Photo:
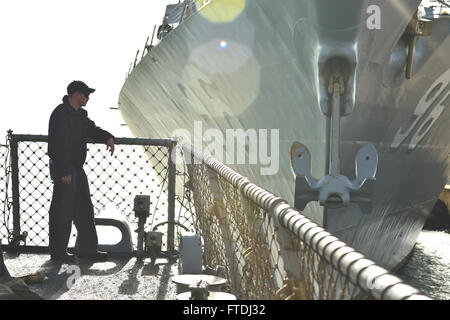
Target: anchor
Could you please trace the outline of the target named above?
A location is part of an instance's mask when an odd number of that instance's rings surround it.
[[[311,175],[311,154],[307,147],[299,142],[295,142],[291,148],[291,157],[292,165],[297,176],[295,190],[295,207],[302,211],[310,201],[319,201],[320,205],[335,208],[346,206],[351,202],[356,203],[360,206],[363,213],[370,213],[372,202],[371,197],[375,180],[375,175],[377,167],[378,157],[375,147],[371,144],[366,145],[359,150],[355,158],[356,166],[356,178],[350,181],[345,175],[327,175],[319,180],[315,178]]]
[[[304,209],[309,202],[318,200],[320,205],[329,208],[336,208],[348,206],[350,202],[358,204],[363,213],[370,213],[372,205],[372,195],[378,163],[378,153],[373,144],[368,144],[360,148],[355,157],[356,177],[353,181],[339,172],[340,118],[351,113],[351,108],[340,105],[345,104],[345,88],[344,84],[345,80],[342,74],[342,65],[346,65],[339,59],[331,59],[327,65],[332,71],[328,83],[328,107],[322,110],[325,115],[331,117],[330,148],[330,165],[329,174],[324,176],[320,180],[312,176],[311,167],[311,153],[305,145],[297,141],[292,144],[290,153],[291,159],[291,164],[296,175],[295,196],[295,207],[300,210]]]

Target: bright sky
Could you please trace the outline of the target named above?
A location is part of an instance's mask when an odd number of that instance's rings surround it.
[[[118,110],[110,110],[110,107],[117,107],[118,97],[130,65],[139,49],[139,59],[147,37],[152,33],[154,25],[161,24],[166,4],[179,2],[176,0],[51,0],[6,0],[0,2],[0,107],[2,111],[0,115],[0,143],[4,143],[7,129],[11,129],[18,134],[47,134],[49,116],[65,94],[67,85],[73,80],[82,80],[97,91],[92,94],[86,108],[90,117],[99,126],[109,131],[117,137],[132,136],[128,127],[119,125],[124,123]]]

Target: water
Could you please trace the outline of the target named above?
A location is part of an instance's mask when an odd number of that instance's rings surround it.
[[[444,300],[450,300],[450,234],[445,232],[431,231],[422,231],[419,237],[416,245],[410,258],[405,265],[397,274],[402,280],[418,289],[424,294],[433,299]]]

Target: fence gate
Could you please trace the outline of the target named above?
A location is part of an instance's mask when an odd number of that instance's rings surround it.
[[[88,149],[86,162],[84,168],[90,184],[90,190],[96,216],[109,216],[114,213],[114,217],[126,220],[132,229],[138,224],[133,211],[134,196],[141,194],[150,195],[150,225],[169,220],[173,221],[175,212],[175,167],[169,159],[176,142],[170,139],[151,139],[115,138],[115,154],[111,156],[105,144],[88,141]],[[24,248],[48,249],[48,213],[50,206],[53,188],[53,183],[49,176],[47,149],[48,137],[43,135],[15,135],[9,130],[6,143],[0,146],[0,159],[2,166],[0,170],[0,195],[1,207],[0,236],[2,245],[21,245],[26,244]],[[173,222],[169,229],[168,249],[173,250]]]

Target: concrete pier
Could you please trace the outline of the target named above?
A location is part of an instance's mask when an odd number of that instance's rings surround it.
[[[156,259],[154,266],[148,258],[141,262],[134,258],[112,257],[109,262],[93,263],[80,263],[72,265],[51,262],[49,254],[22,254],[18,255],[4,252],[4,262],[12,277],[18,277],[39,272],[47,278],[40,283],[30,284],[29,288],[46,300],[176,300],[177,286],[171,281],[171,277],[178,274],[178,264],[177,260]]]

